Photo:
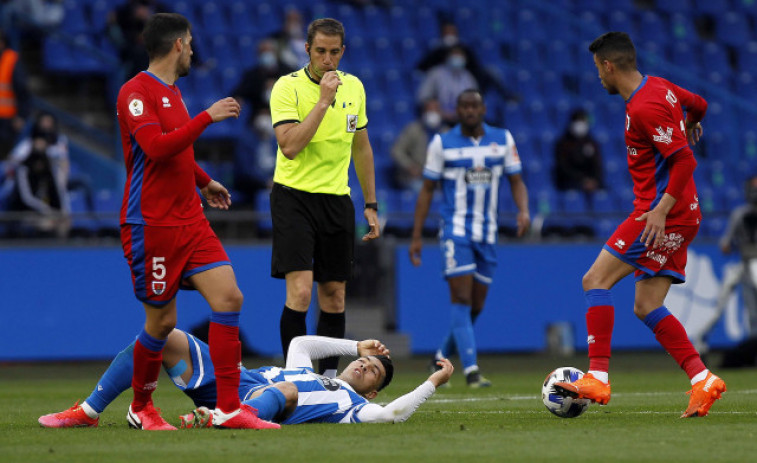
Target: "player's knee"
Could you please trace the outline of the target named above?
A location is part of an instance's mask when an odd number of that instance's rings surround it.
[[[470,293],[466,291],[460,290],[454,290],[454,288],[451,292],[451,302],[455,304],[462,304],[468,306],[472,306],[472,298]]]
[[[640,320],[644,320],[648,314],[658,307],[652,307],[658,304],[652,304],[644,303],[644,301],[634,301],[634,313]]]
[[[590,269],[590,270],[585,273],[582,278],[582,282],[583,290],[586,291],[593,289],[601,288],[601,275],[598,274]]]
[[[297,288],[292,288],[287,291],[288,295],[288,300],[287,305],[292,308],[296,310],[299,308],[305,308],[309,307],[312,292],[312,288],[300,287],[295,287]]]
[[[163,317],[158,320],[156,320],[151,324],[149,332],[154,333],[153,335],[154,337],[156,333],[158,339],[166,339],[176,326],[176,318],[168,317]]]
[[[282,392],[286,400],[285,407],[286,410],[292,410],[297,407],[298,399],[298,390],[295,384],[291,382],[282,382],[277,384],[273,387],[275,387],[281,392]]]
[[[244,297],[242,292],[238,287],[234,287],[234,289],[225,292],[217,303],[218,307],[214,307],[214,310],[229,311],[237,311],[241,310],[244,301]]]

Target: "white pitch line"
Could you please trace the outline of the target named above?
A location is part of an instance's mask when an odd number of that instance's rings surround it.
[[[471,402],[503,401],[510,400],[514,401],[531,400],[541,399],[541,395],[515,396],[486,396],[472,397],[460,395],[456,397],[452,397],[447,395],[437,398],[431,398],[426,402],[431,403],[448,403]],[[685,392],[637,392],[613,393],[613,397],[633,397],[656,396],[676,396],[685,395]],[[744,395],[757,394],[757,389],[751,389],[747,390],[727,391],[726,395]]]
[[[456,414],[471,415],[488,414],[511,415],[534,414],[542,414],[547,410],[530,410],[516,411],[512,410],[482,411],[440,411],[420,410],[415,413],[442,414]],[[646,415],[650,414],[665,415],[680,415],[680,412],[670,411],[672,412],[648,411],[614,411],[613,409],[612,414]],[[737,411],[718,411],[716,412],[711,412],[711,415],[723,415],[727,414],[734,415],[757,415],[757,412]]]

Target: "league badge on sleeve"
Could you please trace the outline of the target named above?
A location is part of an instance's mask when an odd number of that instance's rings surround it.
[[[347,117],[347,124],[346,131],[352,133],[356,132],[356,130],[358,119],[358,115],[352,115],[348,114]]]
[[[129,102],[129,110],[132,115],[136,117],[141,116],[143,113],[143,102],[138,99],[134,99]]]

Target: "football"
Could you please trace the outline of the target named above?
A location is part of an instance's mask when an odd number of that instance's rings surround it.
[[[556,391],[553,385],[557,382],[574,382],[580,378],[585,374],[580,370],[573,367],[559,367],[547,375],[542,386],[542,399],[544,404],[549,411],[555,415],[562,418],[574,418],[580,416],[589,406],[591,400],[585,399],[574,399],[570,397],[564,397],[556,393]]]

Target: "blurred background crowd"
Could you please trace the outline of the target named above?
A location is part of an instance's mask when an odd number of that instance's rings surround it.
[[[631,208],[632,194],[623,138],[624,110],[623,100],[605,95],[587,47],[591,40],[607,30],[627,31],[636,42],[641,72],[665,77],[705,97],[709,103],[703,142],[694,150],[699,164],[695,176],[705,219],[698,239],[715,240],[723,234],[731,211],[745,202],[744,185],[757,169],[757,0],[437,0],[316,1],[310,0],[4,0],[0,8],[0,239],[41,238],[116,237],[124,177],[114,106],[117,88],[148,65],[140,35],[145,19],[154,12],[173,11],[186,15],[193,25],[194,64],[191,74],[178,82],[191,116],[228,94],[243,101],[243,116],[237,121],[210,126],[195,145],[200,165],[232,191],[234,211],[210,217],[224,239],[253,240],[267,237],[270,230],[268,195],[277,151],[267,102],[275,79],[307,64],[304,43],[307,24],[317,17],[335,17],[346,25],[346,51],[339,68],[362,79],[368,96],[369,133],[375,156],[380,213],[388,235],[408,237],[429,137],[455,124],[454,102],[459,91],[474,86],[484,91],[488,123],[510,129],[517,143],[530,195],[534,239],[604,239]],[[514,235],[514,205],[509,199],[501,201],[502,238]],[[353,201],[362,203],[360,188],[353,188]],[[437,229],[433,218],[427,231]]]

